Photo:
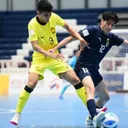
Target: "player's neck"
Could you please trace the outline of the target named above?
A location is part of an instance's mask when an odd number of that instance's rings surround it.
[[[100,24],[100,28],[102,32],[106,35],[109,33],[105,32],[101,25]]]
[[[42,25],[46,25],[48,23],[46,23],[41,20],[40,20],[38,16],[36,16],[36,19],[38,23]]]

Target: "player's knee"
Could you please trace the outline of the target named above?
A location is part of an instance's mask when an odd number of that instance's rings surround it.
[[[87,94],[94,95],[95,93],[95,89],[93,85],[89,86],[91,85],[87,85],[86,88]]]
[[[34,89],[37,84],[37,81],[29,80],[27,85],[31,88]]]
[[[80,81],[78,77],[75,77],[71,79],[71,84],[74,85],[78,85],[76,84],[80,83]]]

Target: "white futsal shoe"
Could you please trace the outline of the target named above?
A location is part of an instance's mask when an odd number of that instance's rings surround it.
[[[93,125],[93,121],[89,115],[86,119],[86,124],[89,125]],[[97,113],[102,112],[106,112],[107,108],[108,107],[103,107],[99,109],[98,108],[96,109]]]
[[[101,126],[101,124],[103,120],[105,117],[105,113],[102,111],[100,112],[94,117],[92,123],[93,121],[93,124],[94,128],[100,128]]]
[[[18,113],[16,113],[10,121],[10,123],[14,125],[18,125],[20,118],[20,114]]]

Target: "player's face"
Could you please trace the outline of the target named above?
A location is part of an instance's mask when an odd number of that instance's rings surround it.
[[[101,28],[103,32],[107,34],[108,33],[115,27],[115,22],[112,20],[104,21],[102,18],[101,23]]]
[[[49,20],[51,16],[51,12],[43,12],[41,13],[39,12],[37,13],[39,18],[42,22],[47,23]]]

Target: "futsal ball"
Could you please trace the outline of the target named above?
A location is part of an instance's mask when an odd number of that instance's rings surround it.
[[[119,120],[116,114],[112,113],[106,113],[105,115],[105,119],[102,121],[101,128],[117,128],[119,121]]]

